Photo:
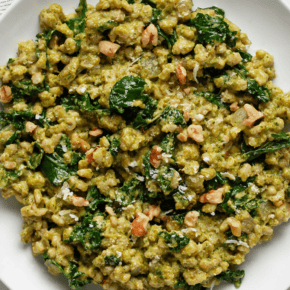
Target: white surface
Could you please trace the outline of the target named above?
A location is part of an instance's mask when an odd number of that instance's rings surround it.
[[[0,15],[10,6],[13,1],[14,0],[1,0],[0,3]]]
[[[275,82],[285,91],[290,91],[289,71],[290,65],[290,0],[194,0],[195,7],[206,7],[214,5],[223,8],[226,12],[226,16],[248,34],[253,43],[251,53],[258,49],[264,49],[274,55],[278,77]],[[22,222],[19,211],[20,207],[14,198],[6,201],[0,196],[0,231],[1,235],[0,254],[0,279],[12,290],[26,289],[33,290],[69,289],[64,277],[54,277],[48,274],[41,258],[33,258],[30,247],[21,244],[19,234],[22,228]],[[290,222],[275,229],[275,235],[271,242],[262,244],[253,249],[246,257],[246,261],[240,268],[246,270],[246,275],[240,290],[287,290],[290,286]],[[0,33],[1,37],[0,54],[0,64],[5,64],[9,57],[13,57],[17,49],[17,42],[35,38],[38,31],[38,15],[41,9],[55,2],[59,3],[64,7],[66,12],[72,11],[72,6],[76,7],[79,0],[14,0],[13,4],[8,9],[7,13],[0,18]],[[213,289],[218,290],[233,290],[235,286],[223,284]],[[97,286],[91,285],[84,289],[97,289]],[[97,1],[89,0],[90,5]],[[289,9],[283,5],[288,5]]]

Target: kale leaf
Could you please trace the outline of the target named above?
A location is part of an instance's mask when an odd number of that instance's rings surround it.
[[[0,190],[6,187],[18,178],[21,174],[21,172],[20,171],[12,170],[8,170],[6,169],[2,166],[0,166]]]
[[[115,191],[115,200],[119,203],[121,207],[125,207],[131,204],[132,204],[133,201],[137,199],[137,197],[143,195],[144,189],[144,185],[138,178],[137,180],[137,176],[133,176],[130,180],[125,182],[122,187],[121,187]]]
[[[83,272],[78,271],[78,266],[75,264],[71,262],[70,262],[69,266],[69,270],[67,273],[63,268],[63,267],[54,260],[49,258],[49,257],[46,252],[44,255],[43,253],[43,259],[46,261],[48,261],[53,265],[58,268],[61,273],[67,278],[69,282],[69,286],[73,289],[77,290],[81,290],[83,286],[87,285],[87,284],[91,283],[91,279],[85,280],[81,280],[77,279],[85,275]]]
[[[224,19],[225,15],[225,11],[222,9],[215,6],[210,6],[212,7],[202,8],[197,8],[200,9],[205,9],[203,10],[207,9],[211,9],[214,10],[216,14],[222,16]]]
[[[80,2],[78,8],[77,7],[76,11],[79,17],[73,18],[65,22],[68,26],[74,33],[76,35],[82,33],[84,33],[86,26],[86,19],[87,5],[87,1],[85,0],[80,0]]]
[[[163,192],[166,193],[172,191],[173,189],[171,185],[171,184],[175,170],[175,169],[169,166],[165,165],[158,168],[157,181]]]
[[[68,95],[64,97],[61,98],[61,104],[68,110],[78,110],[82,112],[94,112],[109,113],[109,110],[103,109],[101,107],[97,100],[91,100],[91,99],[88,92],[83,95],[77,95],[79,94],[73,95]]]
[[[182,213],[172,215],[172,219],[178,222],[178,224],[182,225],[184,223],[184,219],[186,214],[186,212]]]
[[[167,231],[163,231],[159,233],[158,236],[160,236],[164,239],[167,244],[169,248],[169,250],[178,252],[179,251],[187,245],[190,241],[190,239],[186,236],[185,235],[181,236],[177,233],[175,232],[171,233],[165,232]]]
[[[214,41],[221,42],[225,42],[228,46],[232,47],[236,46],[236,42],[237,38],[235,37],[238,31],[231,31],[228,24],[224,21],[224,17],[216,16],[218,17],[212,17],[207,14],[198,13],[194,19],[191,19],[189,25],[196,27],[198,32],[198,41],[203,44],[213,44]]]
[[[23,99],[24,97],[28,97],[35,96],[44,91],[49,91],[49,85],[46,83],[37,84],[37,85],[32,84],[32,82],[31,80],[28,80],[20,82],[14,84],[10,84],[11,90],[12,88],[13,100],[15,101],[19,101]]]
[[[243,270],[238,270],[234,271],[228,270],[227,271],[220,274],[216,276],[216,280],[217,279],[220,281],[225,281],[229,283],[233,283],[237,289],[238,288],[239,288],[242,282],[242,280],[245,275],[245,271]]]
[[[277,140],[270,142],[265,143],[262,147],[257,148],[253,148],[249,146],[248,146],[243,142],[241,145],[241,150],[243,154],[247,159],[246,161],[248,162],[258,158],[259,157],[265,153],[274,152],[281,149],[290,147],[290,136],[286,136],[282,133],[278,134],[274,134],[272,135],[273,137],[277,136]]]
[[[117,154],[118,154],[121,142],[119,138],[113,137],[112,137],[109,135],[106,136],[106,137],[110,143],[109,151],[114,158],[116,158]]]
[[[250,200],[248,195],[244,195],[243,197],[236,199],[235,199],[233,203],[235,208],[247,210],[249,212],[250,212],[255,209],[259,207],[260,204],[264,202],[264,200],[251,199]]]
[[[150,122],[146,121],[152,119],[153,114],[157,107],[157,101],[144,94],[145,87],[146,83],[145,80],[139,77],[129,76],[125,76],[120,80],[116,82],[111,91],[109,98],[110,109],[117,111],[125,117],[127,118],[134,117],[133,126],[136,128],[142,127],[146,127]],[[139,100],[145,105],[145,109],[134,106]]]
[[[184,279],[185,278],[181,278],[174,286],[175,289],[178,289],[183,287],[184,289],[185,290],[205,290],[208,289],[204,287],[200,284],[192,285],[188,285]]]
[[[98,186],[92,186],[88,191],[88,193],[86,199],[90,202],[88,207],[87,208],[86,207],[87,211],[92,211],[94,212],[99,209],[99,206],[105,204],[110,204],[112,203],[111,199],[107,198],[100,193],[97,187]]]
[[[94,220],[93,222],[94,215],[87,214],[83,219],[81,225],[77,226],[74,227],[69,239],[63,241],[66,243],[79,242],[80,242],[84,248],[84,249],[89,250],[97,249],[101,244],[101,231],[98,229],[97,224]]]
[[[116,266],[120,264],[121,260],[120,258],[114,255],[109,255],[111,256],[105,256],[105,264],[108,265],[112,266]]]
[[[250,54],[246,52],[240,51],[242,50],[237,49],[237,53],[238,51],[242,58],[243,63],[244,62],[248,62],[252,60],[253,56]]]
[[[241,182],[232,188],[226,193],[222,204],[221,205],[224,210],[228,213],[231,213],[236,211],[231,207],[228,205],[228,201],[232,198],[236,196],[235,195],[245,190],[255,181],[256,177],[255,175],[254,177],[248,178],[247,181],[243,182]]]
[[[227,183],[227,179],[222,177],[221,173],[216,171],[216,175],[213,179],[209,180],[204,183],[206,191],[217,189],[220,185],[223,185]]]
[[[164,152],[165,153],[171,155],[171,158],[175,157],[174,156],[175,138],[175,137],[174,133],[169,133],[171,134],[168,134],[164,137],[159,145],[159,147],[161,147]]]
[[[180,111],[180,110],[168,107],[166,107],[163,111],[160,117],[161,120],[163,120],[167,123],[173,123],[177,125],[180,125],[184,127],[186,126],[186,123],[184,119],[183,115]]]
[[[220,95],[208,92],[195,92],[196,95],[204,97],[205,99],[214,104],[218,106],[218,107],[222,107],[227,109],[230,110],[230,109],[229,105],[223,102],[222,103],[221,97]]]
[[[250,94],[255,98],[261,101],[261,102],[266,103],[270,101],[270,96],[271,94],[269,89],[264,86],[259,86],[257,82],[255,80],[249,79],[248,78],[247,85],[247,89],[249,93]]]
[[[42,149],[38,143],[35,143],[34,146],[34,150],[32,155],[28,161],[27,160],[27,165],[29,169],[35,170],[41,163],[44,153],[43,149]]]
[[[9,68],[9,64],[13,63],[16,61],[14,59],[10,58],[9,59],[6,66],[7,68],[8,70]]]
[[[118,22],[117,22],[113,20],[108,20],[107,22],[99,26],[97,30],[102,33],[115,27],[119,25]]]

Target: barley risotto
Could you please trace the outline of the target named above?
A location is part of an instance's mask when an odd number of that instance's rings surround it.
[[[247,52],[251,43],[246,34],[225,17],[225,12],[217,6],[193,10],[192,0],[101,0],[95,6],[81,0],[75,13],[64,14],[61,6],[54,4],[40,12],[40,33],[32,40],[19,43],[17,56],[0,67],[1,88],[0,95],[3,110],[0,114],[0,186],[4,199],[13,196],[22,204],[21,213],[24,222],[21,237],[23,244],[31,243],[34,256],[42,255],[49,272],[54,275],[65,274],[72,289],[80,289],[88,283],[100,284],[107,290],[131,289],[129,290],[158,289],[202,290],[226,281],[240,287],[245,272],[234,268],[243,262],[247,253],[257,244],[271,239],[274,227],[289,219],[290,182],[290,135],[282,131],[290,117],[290,96],[271,82],[275,78],[274,57],[261,49],[253,56]]]

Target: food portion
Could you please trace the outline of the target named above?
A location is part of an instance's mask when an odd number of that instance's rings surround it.
[[[23,205],[21,212],[24,223],[20,238],[24,244],[31,243],[34,256],[42,255],[50,273],[56,275],[63,273],[68,279],[71,289],[80,289],[88,283],[100,284],[106,290],[129,289],[135,290],[157,289],[202,290],[226,281],[240,287],[245,272],[235,268],[244,261],[246,255],[255,245],[271,239],[274,227],[289,219],[290,182],[290,136],[282,130],[290,118],[290,96],[271,82],[275,78],[274,57],[261,49],[253,56],[247,52],[251,43],[246,34],[225,17],[225,11],[216,7],[194,9],[190,0],[101,0],[95,5],[88,5],[85,0],[81,0],[76,12],[65,15],[61,6],[54,4],[40,12],[40,32],[35,39],[19,43],[17,57],[9,59],[6,65],[0,66],[1,89],[0,100],[4,108],[0,115],[0,186],[4,199],[13,196]]]

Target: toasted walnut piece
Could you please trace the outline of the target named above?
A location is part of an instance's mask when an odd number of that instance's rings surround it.
[[[229,218],[227,218],[227,224],[230,226],[232,234],[237,237],[240,237],[242,232],[242,225],[240,221],[235,218],[231,217]]]
[[[105,211],[111,216],[115,216],[116,214],[114,212],[113,208],[109,206],[106,205],[105,207]]]
[[[11,102],[12,98],[13,98],[12,93],[12,91],[10,87],[5,85],[6,86],[2,86],[0,90],[0,102],[3,103],[7,103]]]
[[[157,168],[159,167],[161,162],[162,156],[161,151],[162,153],[162,148],[156,145],[155,145],[152,150],[150,156],[150,162],[153,167]]]
[[[148,45],[150,43],[152,43],[152,45],[157,46],[158,42],[158,31],[156,27],[152,24],[151,24],[143,31],[142,36],[142,44],[144,47]]]
[[[71,144],[76,147],[80,149],[84,152],[88,151],[90,148],[90,144],[81,138],[80,137],[77,133],[73,133],[71,137]]]
[[[252,106],[248,104],[246,104],[245,106],[244,104],[244,109],[246,112],[248,116],[248,118],[242,122],[245,127],[252,127],[257,120],[264,118],[265,115],[259,111],[257,110]]]
[[[184,130],[183,132],[177,135],[177,139],[182,142],[186,142],[188,139],[188,135],[187,130]]]
[[[155,205],[151,206],[151,204],[147,213],[146,211],[146,214],[149,218],[150,221],[153,220],[154,217],[158,217],[161,211],[160,206],[153,206]]]
[[[197,221],[199,216],[200,216],[199,212],[195,211],[192,211],[188,212],[185,216],[184,220],[184,224],[188,227],[193,227],[191,228],[195,227],[195,225]]]
[[[205,194],[201,195],[199,201],[202,203],[219,204],[223,202],[223,197],[224,189],[223,187],[216,190],[212,190]]]
[[[26,132],[29,133],[33,132],[37,127],[38,126],[33,123],[28,121],[28,123],[27,121],[25,125],[26,129]]]
[[[239,107],[237,102],[232,103],[230,106],[230,110],[234,112],[235,112],[240,109],[239,108]]]
[[[93,131],[89,131],[89,135],[94,136],[92,137],[97,137],[102,135],[103,133],[103,131],[102,130],[97,128],[93,128]]]
[[[176,68],[176,73],[179,81],[181,85],[185,85],[186,84],[186,80],[187,74],[186,70],[183,66],[182,63],[179,63]]]
[[[274,202],[272,203],[277,207],[281,207],[284,203],[281,199],[280,201]]]
[[[132,222],[131,229],[132,234],[138,237],[142,237],[142,236],[146,235],[147,231],[147,226],[149,222],[149,217],[142,213],[137,213],[136,215],[136,219]]]
[[[183,115],[184,118],[186,122],[188,122],[190,118],[189,113],[188,111],[185,111]]]
[[[89,201],[81,197],[78,197],[74,195],[72,197],[72,202],[74,206],[80,207],[87,206],[89,205]]]
[[[10,170],[11,169],[15,169],[17,165],[16,162],[6,161],[3,163],[4,168]]]
[[[190,125],[187,129],[188,136],[198,143],[202,142],[204,141],[203,132],[202,126],[198,125]]]
[[[109,57],[109,58],[113,58],[115,54],[120,47],[121,46],[117,44],[109,41],[101,41],[99,44],[99,48],[100,52]]]
[[[94,161],[93,157],[93,153],[99,148],[93,148],[88,151],[87,152],[86,158],[88,163],[92,163]]]

